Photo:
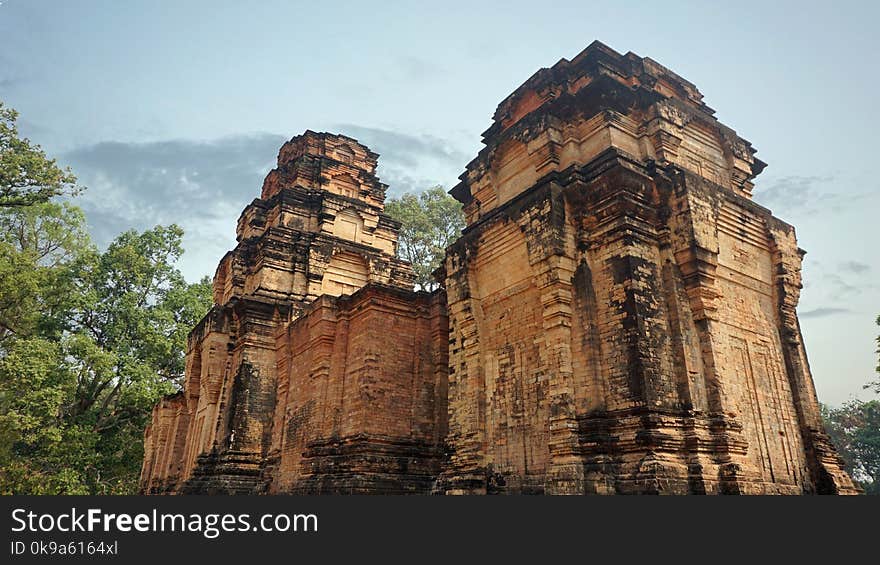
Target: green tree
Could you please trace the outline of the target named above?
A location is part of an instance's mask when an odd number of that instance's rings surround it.
[[[97,426],[101,428],[131,416],[122,405],[136,400],[131,394],[145,394],[147,407],[151,407],[158,394],[168,392],[170,385],[178,384],[183,377],[186,334],[207,311],[212,301],[210,281],[206,278],[194,285],[188,285],[179,271],[173,266],[182,253],[182,229],[173,225],[139,233],[132,231],[121,234],[104,252],[93,259],[77,264],[74,279],[78,289],[79,303],[72,309],[70,333],[79,340],[84,352],[95,350],[113,354],[113,365],[107,370],[87,369],[80,378],[77,413],[96,409]]]
[[[826,429],[844,461],[846,470],[853,478],[861,483],[867,494],[880,495],[880,401],[874,400],[866,402],[858,400],[852,400],[837,408],[822,407],[822,413]]]
[[[0,284],[0,316],[6,336],[0,343],[0,493],[129,493],[135,490],[143,454],[142,435],[154,403],[163,395],[176,390],[183,375],[185,340],[189,330],[212,304],[209,279],[189,285],[173,265],[181,255],[182,230],[178,226],[159,227],[140,233],[132,231],[120,235],[103,253],[96,251],[84,230],[81,213],[73,206],[50,203],[33,206],[8,208],[0,213],[0,225],[5,226],[0,257],[0,273],[12,273],[24,286],[24,291],[4,278]]]
[[[18,113],[0,102],[0,207],[20,207],[48,201],[51,197],[65,193],[73,193],[77,191],[75,185],[76,179],[70,170],[60,168],[54,159],[49,159],[39,145],[32,144],[28,139],[20,137],[17,126]]]
[[[399,198],[389,200],[386,204],[386,212],[393,218],[401,222],[398,246],[398,256],[411,263],[416,275],[416,284],[419,289],[434,290],[438,285],[432,274],[444,258],[446,247],[457,239],[465,225],[461,205],[440,186],[435,186],[417,195],[410,193],[405,194]]]
[[[877,380],[865,385],[865,388],[871,388],[878,394],[880,394],[880,379]],[[878,363],[875,369],[877,373],[880,373],[880,336],[876,337],[876,342],[878,347],[876,351],[878,358]],[[876,324],[880,327],[880,316],[878,316],[876,320]]]
[[[188,330],[205,314],[212,302],[210,280],[188,285],[174,265],[182,254],[182,231],[178,226],[159,227],[140,233],[131,230],[117,237],[104,252],[99,252],[89,239],[83,212],[72,204],[50,200],[59,194],[75,192],[75,178],[69,170],[62,170],[35,145],[19,137],[16,126],[17,112],[0,105],[0,493],[41,494],[129,493],[135,490],[143,454],[142,435],[153,405],[163,395],[178,389],[184,373],[184,354]]]
[[[29,336],[38,331],[43,335],[57,338],[71,291],[70,265],[85,254],[94,253],[82,211],[68,203],[49,202],[0,212],[0,344],[15,336]]]

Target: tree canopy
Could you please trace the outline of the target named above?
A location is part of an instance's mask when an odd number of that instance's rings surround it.
[[[59,167],[54,159],[49,159],[38,145],[32,144],[28,139],[20,137],[17,126],[18,113],[0,102],[0,207],[20,207],[48,201],[51,197],[66,193],[76,192],[76,178],[70,170]]]
[[[174,265],[182,253],[182,230],[176,226],[159,226],[143,232],[129,231],[120,235],[102,252],[90,240],[83,212],[71,203],[52,200],[74,180],[72,175],[57,168],[39,149],[15,137],[14,112],[1,107],[4,121],[0,128],[0,346],[0,494],[89,494],[134,493],[143,456],[142,436],[153,406],[162,395],[176,391],[183,376],[186,335],[212,304],[210,281],[206,278],[195,284],[187,283]]]
[[[393,218],[401,222],[401,228],[399,233],[398,254],[401,258],[411,263],[416,275],[416,284],[419,289],[434,290],[438,285],[432,274],[439,266],[445,255],[445,248],[457,239],[465,225],[460,203],[446,193],[442,186],[435,186],[419,194],[407,193],[400,197],[389,200],[386,204],[386,212]]]
[[[837,408],[822,405],[822,412],[826,430],[844,461],[846,469],[850,476],[861,484],[867,494],[880,495],[880,401],[876,400],[865,402],[854,399]]]
[[[869,383],[865,388],[873,388],[876,394],[880,394],[880,377],[878,379]],[[880,336],[876,337],[877,348],[876,353],[878,356],[878,360],[877,365],[875,369],[878,374],[880,374]],[[878,316],[876,320],[876,324],[880,327],[880,316]]]
[[[0,258],[0,270],[16,269],[15,281],[0,287],[0,315],[6,333],[0,345],[0,435],[4,447],[0,452],[0,493],[125,493],[134,491],[142,458],[142,435],[153,405],[163,395],[176,391],[183,375],[186,334],[211,306],[210,281],[188,284],[172,264],[181,255],[182,230],[175,226],[159,227],[140,233],[132,231],[119,235],[103,253],[96,250],[81,230],[81,213],[69,206],[43,204],[3,213],[3,220],[18,225],[38,226],[25,247],[4,241],[4,253]],[[55,223],[69,222],[76,236],[53,238]]]

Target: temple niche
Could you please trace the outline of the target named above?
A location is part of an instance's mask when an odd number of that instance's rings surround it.
[[[352,294],[369,282],[368,268],[363,258],[351,253],[342,252],[333,255],[323,275],[319,294],[323,295],[338,296],[342,294]]]
[[[386,188],[375,175],[378,156],[350,137],[309,131],[285,143],[257,198],[244,210],[237,224],[238,245],[221,260],[214,278],[214,307],[189,336],[185,387],[156,406],[146,434],[141,489],[148,493],[674,494],[848,494],[856,492],[824,430],[797,317],[802,255],[793,228],[750,199],[755,179],[765,166],[750,143],[718,121],[694,85],[657,62],[595,42],[574,58],[537,72],[499,104],[479,152],[450,193],[462,203],[468,227],[446,253],[435,293],[414,292],[412,268],[395,256],[399,224],[383,212]]]
[[[353,209],[349,208],[338,213],[334,219],[331,230],[332,235],[340,238],[358,243],[362,242],[364,229],[364,222],[362,217]]]

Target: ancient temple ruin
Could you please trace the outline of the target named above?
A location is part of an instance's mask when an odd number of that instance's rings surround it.
[[[424,494],[851,493],[855,491],[824,431],[796,313],[802,257],[793,228],[751,200],[753,180],[764,167],[751,144],[717,121],[695,86],[653,60],[593,43],[576,57],[537,72],[499,105],[480,151],[450,193],[463,204],[468,226],[437,273],[440,291],[414,292],[411,267],[395,257],[399,224],[382,212],[386,187],[376,178],[377,155],[350,137],[309,131],[284,145],[261,193],[238,218],[238,246],[221,260],[214,279],[214,307],[189,336],[185,388],[157,404],[146,435],[141,490],[148,493],[419,493]]]

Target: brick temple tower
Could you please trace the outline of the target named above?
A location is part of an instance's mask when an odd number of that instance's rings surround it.
[[[651,59],[616,52],[596,41],[576,57],[537,72],[499,105],[480,151],[451,193],[465,205],[468,228],[448,253],[446,264],[450,325],[449,446],[453,454],[440,485],[446,493],[757,493],[854,492],[824,431],[795,310],[799,295],[802,251],[797,247],[794,229],[751,200],[752,180],[765,167],[750,144],[717,120],[695,86]]]
[[[856,493],[824,431],[797,316],[803,251],[798,248],[794,229],[752,200],[753,179],[765,168],[749,142],[718,121],[695,86],[653,60],[615,51],[596,41],[576,57],[537,72],[499,105],[480,151],[450,193],[463,204],[468,228],[447,251],[436,292],[414,292],[411,267],[395,258],[398,224],[383,213],[385,187],[375,176],[377,155],[345,136],[307,132],[284,145],[261,193],[238,219],[238,246],[221,260],[214,279],[214,307],[189,336],[185,389],[157,404],[146,434],[141,490],[153,493],[723,494]]]
[[[291,425],[286,402],[291,373],[304,366],[291,367],[290,334],[305,336],[316,327],[316,317],[343,317],[351,302],[337,303],[332,297],[351,294],[368,284],[380,289],[388,302],[405,300],[403,309],[408,313],[427,299],[411,291],[414,277],[410,266],[395,257],[399,224],[383,213],[386,186],[375,175],[378,156],[355,140],[344,136],[308,131],[283,145],[276,166],[264,180],[261,196],[245,208],[237,224],[238,245],[221,260],[213,281],[215,306],[189,336],[184,391],[161,401],[146,435],[142,484],[145,491],[222,492],[256,492],[268,487],[274,477],[268,472],[283,461],[284,430]],[[317,372],[329,373],[333,362],[319,359],[321,334],[314,336],[312,377]],[[339,438],[341,429],[329,422],[321,439]],[[324,340],[344,342],[332,330]],[[356,321],[369,309],[360,304]],[[291,321],[303,319],[298,327],[287,327]],[[320,295],[325,297],[319,305],[312,304]]]

